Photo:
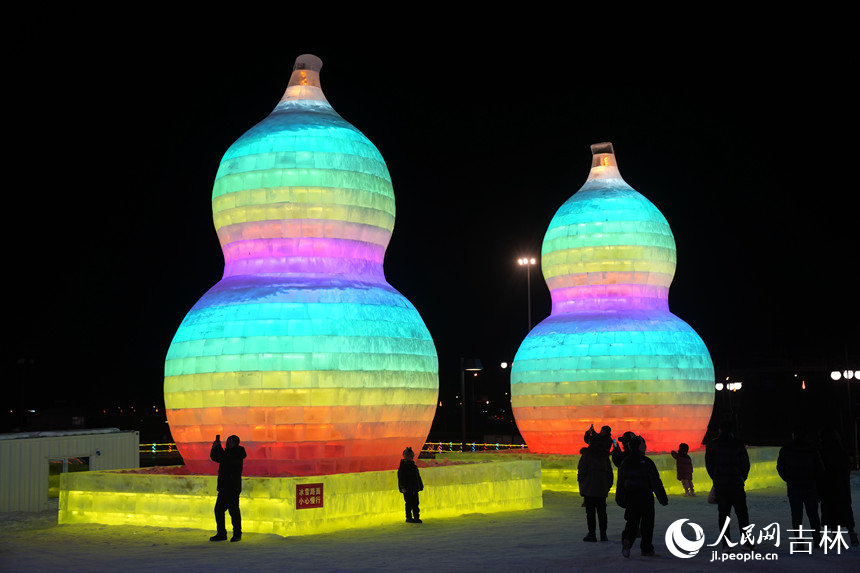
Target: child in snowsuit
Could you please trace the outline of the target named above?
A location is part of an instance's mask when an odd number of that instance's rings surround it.
[[[423,484],[419,470],[414,461],[414,453],[411,447],[407,447],[403,454],[398,471],[398,488],[404,495],[406,518],[406,523],[423,523],[419,517],[419,492],[423,490]]]
[[[606,500],[614,478],[609,455],[611,443],[610,437],[597,435],[591,440],[588,447],[582,449],[577,474],[580,495],[584,497],[588,532],[582,541],[591,542],[597,542],[595,529],[598,521],[600,529],[600,541],[607,541],[607,523]]]
[[[655,517],[654,494],[663,506],[668,505],[668,498],[654,462],[640,451],[641,440],[637,436],[630,439],[630,450],[619,469],[616,490],[616,503],[625,510],[626,525],[622,535],[622,555],[628,558],[638,528],[641,533],[640,549],[643,556],[654,556],[654,547],[652,543]]]
[[[688,454],[689,446],[685,443],[680,443],[678,452],[672,450],[671,454],[676,462],[676,477],[681,483],[687,496],[695,496],[695,494],[692,480],[693,472],[692,460]]]

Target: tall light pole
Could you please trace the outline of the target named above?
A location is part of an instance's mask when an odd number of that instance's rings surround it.
[[[851,380],[860,377],[860,371],[846,370],[842,371],[831,371],[831,378],[835,381],[845,378],[848,397],[848,415],[851,426],[850,430],[852,435],[854,455],[853,456],[853,467],[857,467],[860,462],[860,453],[858,453],[857,434],[857,425],[854,417],[851,396]]]
[[[725,394],[720,394],[726,396],[729,408],[729,417],[732,422],[733,430],[739,434],[740,430],[739,416],[736,419],[734,412],[732,402],[732,393],[742,389],[743,383],[740,381],[731,382],[729,377],[727,375],[725,383],[721,382],[715,382],[715,389],[719,392],[725,392]]]
[[[481,363],[479,359],[465,359],[461,357],[460,360],[461,387],[461,451],[466,452],[466,405],[465,382],[465,371],[476,372],[483,370]]]
[[[530,278],[530,268],[537,263],[535,258],[524,257],[518,259],[518,264],[521,266],[525,266],[527,270],[527,301],[528,323],[528,332],[530,332],[532,327],[531,314]]]

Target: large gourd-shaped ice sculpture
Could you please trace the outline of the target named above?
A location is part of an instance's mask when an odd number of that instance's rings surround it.
[[[668,292],[676,267],[676,247],[668,222],[654,205],[621,179],[611,143],[592,145],[593,161],[590,175],[581,189],[563,204],[550,223],[543,242],[541,265],[552,299],[552,314],[529,333],[516,354],[512,369],[512,406],[519,429],[530,450],[537,453],[578,454],[586,428],[610,425],[616,436],[627,430],[644,436],[649,451],[670,451],[685,441],[693,450],[701,444],[712,410],[714,374],[709,352],[695,330],[668,310]]]
[[[271,114],[236,141],[224,154],[215,180],[212,201],[214,222],[225,258],[224,277],[191,309],[179,328],[168,351],[165,369],[165,404],[172,434],[190,471],[212,473],[209,451],[214,436],[238,435],[246,449],[245,475],[319,475],[395,468],[406,445],[419,451],[430,429],[438,395],[438,361],[433,341],[415,307],[384,280],[383,259],[394,226],[395,204],[390,175],[379,151],[366,137],[334,111],[319,86],[320,59],[307,54],[298,58],[285,94]]]

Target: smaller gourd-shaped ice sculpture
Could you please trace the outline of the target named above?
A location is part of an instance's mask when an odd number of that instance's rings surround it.
[[[541,267],[552,297],[552,314],[533,329],[520,346],[512,366],[512,406],[519,430],[531,452],[542,453],[575,454],[582,446],[585,429],[609,425],[616,436],[628,430],[645,437],[649,452],[670,451],[683,441],[695,450],[701,443],[712,411],[714,375],[712,362],[705,344],[691,327],[668,310],[668,292],[676,267],[676,247],[669,225],[657,208],[621,178],[611,143],[592,144],[593,160],[590,175],[581,189],[563,204],[552,220],[543,241]]]
[[[307,54],[298,58],[285,94],[271,114],[237,140],[224,155],[215,180],[212,198],[213,219],[225,258],[224,277],[192,308],[178,329],[166,358],[164,390],[168,421],[179,451],[190,471],[208,473],[216,467],[208,459],[213,436],[239,435],[246,450],[245,475],[316,475],[396,468],[405,446],[421,449],[431,426],[438,394],[438,361],[433,341],[415,307],[384,280],[383,259],[394,226],[395,206],[390,175],[379,151],[364,135],[334,112],[319,86],[320,59]]]

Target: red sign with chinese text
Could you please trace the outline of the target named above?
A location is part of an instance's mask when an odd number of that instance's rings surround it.
[[[296,486],[296,509],[317,508],[323,507],[323,483],[316,483],[314,484],[302,484]]]

